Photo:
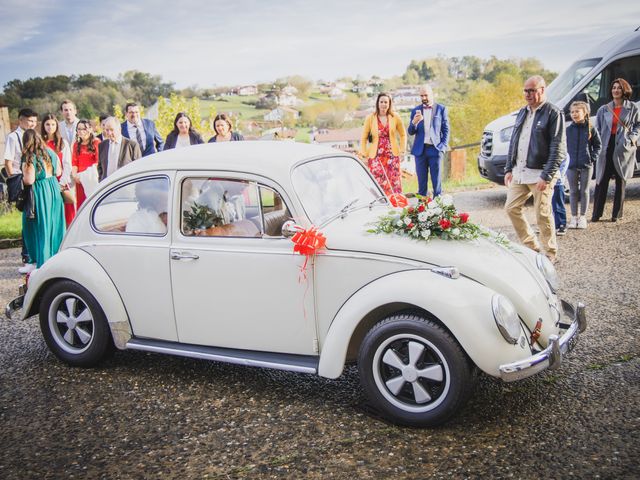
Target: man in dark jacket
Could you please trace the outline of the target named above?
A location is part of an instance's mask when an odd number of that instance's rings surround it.
[[[122,136],[120,126],[115,117],[107,117],[104,121],[104,135],[105,139],[99,146],[99,162],[98,166],[99,180],[101,181],[118,169],[142,157],[141,150],[137,142],[126,138]]]
[[[532,196],[542,245],[547,256],[554,264],[557,260],[557,243],[551,203],[556,176],[560,164],[566,155],[566,146],[564,118],[561,110],[547,101],[545,91],[546,87],[544,79],[539,76],[533,76],[524,83],[524,94],[527,105],[518,112],[511,139],[505,167],[505,184],[508,188],[505,209],[521,242],[536,251],[541,251],[540,243],[524,215],[523,209],[526,201]]]
[[[135,141],[139,144],[143,157],[163,150],[164,145],[164,141],[157,129],[153,121],[146,119],[141,119],[140,114],[140,106],[136,103],[132,102],[125,105],[125,116],[127,120],[121,123],[121,128],[122,136]]]

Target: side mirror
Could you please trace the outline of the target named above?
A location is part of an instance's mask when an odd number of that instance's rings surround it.
[[[293,220],[288,220],[283,223],[281,230],[283,236],[287,238],[290,238],[294,236],[300,229]]]

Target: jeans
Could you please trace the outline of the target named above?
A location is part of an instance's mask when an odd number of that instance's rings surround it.
[[[418,193],[423,196],[426,196],[428,191],[428,176],[430,170],[433,190],[433,197],[437,197],[442,193],[441,176],[441,169],[443,156],[443,152],[441,152],[431,145],[426,145],[422,154],[415,157],[416,165],[416,172],[418,179]]]
[[[570,203],[571,215],[574,217],[578,216],[578,203],[580,206],[580,216],[585,216],[589,205],[590,197],[589,185],[592,174],[593,167],[591,166],[587,168],[577,169],[569,169],[566,173],[570,190]]]
[[[564,185],[561,183],[555,185],[553,194],[552,199],[552,207],[554,215],[555,225],[557,229],[566,225],[566,210],[564,202],[565,200],[564,189]]]

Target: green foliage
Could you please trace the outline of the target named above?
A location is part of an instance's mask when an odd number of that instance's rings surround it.
[[[194,202],[190,210],[183,211],[184,225],[185,230],[192,232],[196,230],[204,230],[216,226],[220,226],[225,224],[223,216],[218,212],[214,212],[212,209],[205,205],[199,204]]]
[[[17,210],[13,207],[6,213],[0,215],[0,239],[13,239],[20,238],[22,230],[22,213]]]
[[[205,137],[212,132],[207,122],[202,122],[200,103],[198,98],[187,99],[172,92],[168,99],[161,97],[158,98],[158,117],[156,121],[156,125],[160,134],[164,137],[173,130],[175,117],[180,112],[185,112],[190,118],[192,122],[193,128]]]

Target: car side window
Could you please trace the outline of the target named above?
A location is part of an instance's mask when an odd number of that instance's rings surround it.
[[[93,225],[98,232],[112,234],[136,234],[162,236],[166,235],[169,207],[168,203],[169,191],[169,180],[165,177],[143,179],[129,183],[111,191],[100,200],[93,212]]]
[[[282,227],[285,222],[292,219],[291,215],[281,196],[274,190],[268,187],[259,186],[261,204],[263,228],[264,234],[268,236],[282,236]]]
[[[181,188],[181,231],[183,235],[191,236],[220,237],[261,237],[260,205],[258,188],[255,183],[242,180],[214,178],[187,178],[182,181]]]

